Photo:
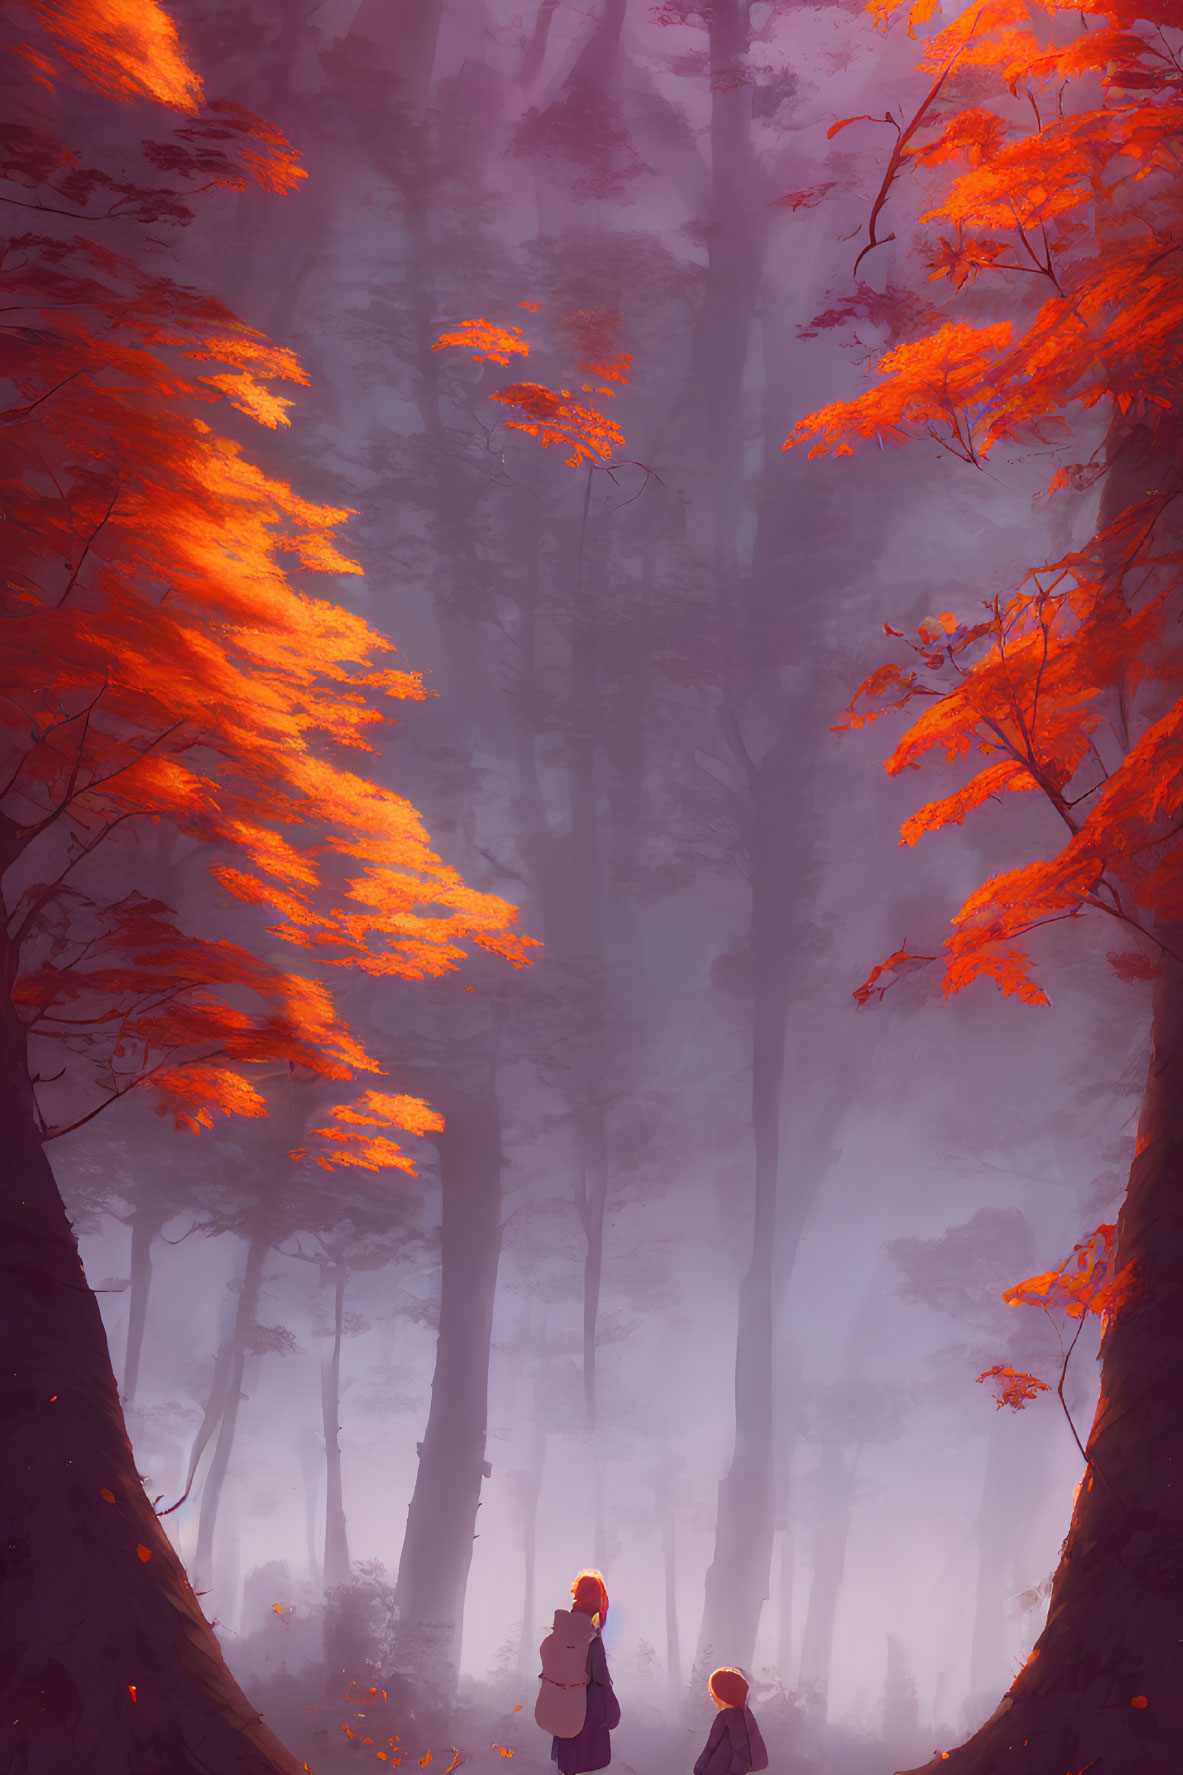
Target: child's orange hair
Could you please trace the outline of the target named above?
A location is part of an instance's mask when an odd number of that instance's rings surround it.
[[[750,1687],[741,1671],[732,1667],[721,1667],[713,1672],[709,1679],[710,1692],[718,1700],[731,1707],[746,1707]]]
[[[602,1626],[608,1612],[609,1600],[604,1580],[601,1573],[594,1569],[585,1569],[576,1576],[571,1588],[573,1602],[578,1606],[585,1606],[589,1602],[595,1605],[594,1612],[598,1614]]]

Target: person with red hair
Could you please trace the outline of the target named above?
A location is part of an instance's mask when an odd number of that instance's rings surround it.
[[[553,1629],[541,1645],[540,1691],[535,1710],[535,1721],[552,1735],[551,1757],[561,1775],[584,1775],[607,1767],[611,1759],[610,1731],[619,1724],[620,1710],[611,1682],[601,1636],[608,1609],[608,1596],[602,1575],[593,1569],[579,1572],[572,1586],[572,1609],[555,1611]]]
[[[709,1689],[717,1711],[706,1746],[694,1765],[694,1775],[749,1775],[768,1768],[768,1754],[754,1715],[748,1705],[748,1682],[741,1671],[733,1667],[723,1667],[714,1671],[709,1680]]]

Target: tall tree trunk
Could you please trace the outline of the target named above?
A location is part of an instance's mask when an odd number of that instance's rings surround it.
[[[991,1712],[1006,1684],[1005,1606],[1007,1597],[1015,1593],[1016,1508],[1018,1488],[1008,1483],[1008,1447],[1006,1432],[1011,1426],[998,1420],[992,1428],[986,1455],[981,1496],[972,1534],[977,1553],[978,1573],[971,1637],[969,1681],[969,1706]]]
[[[140,1200],[132,1212],[131,1226],[129,1315],[125,1351],[123,1383],[123,1401],[126,1405],[133,1400],[137,1388],[152,1277],[152,1246],[161,1229],[161,1216],[155,1204]]]
[[[323,1569],[318,1554],[317,1524],[320,1480],[324,1463],[320,1440],[309,1425],[305,1425],[293,1450],[300,1466],[304,1501],[305,1533],[309,1580],[318,1590],[323,1584]]]
[[[442,1202],[440,1319],[430,1405],[403,1545],[396,1588],[399,1611],[399,1659],[412,1676],[447,1689],[454,1684],[459,1666],[465,1597],[486,1462],[488,1382],[494,1300],[501,1243],[502,1156],[500,1115],[495,1086],[497,1030],[487,1030],[467,1041],[443,1073],[433,1096],[445,1117],[445,1128],[437,1138]]]
[[[790,826],[784,789],[795,778],[785,718],[779,737],[761,760],[753,760],[736,737],[751,789],[751,950],[753,997],[753,1231],[750,1261],[741,1283],[736,1346],[734,1447],[729,1470],[719,1487],[714,1554],[707,1576],[698,1655],[751,1665],[764,1601],[768,1595],[775,1519],[772,1414],[772,1293],[781,1110],[788,1000],[787,867]],[[739,528],[744,470],[743,408],[744,376],[759,282],[761,253],[754,227],[756,177],[751,141],[751,92],[744,64],[749,41],[748,9],[742,0],[720,0],[708,14],[712,95],[711,130],[712,185],[709,214],[707,283],[696,335],[697,378],[701,381],[711,488],[716,592],[726,632],[732,632],[740,610]]]
[[[741,1283],[736,1347],[734,1445],[730,1467],[719,1488],[714,1557],[708,1571],[699,1656],[751,1665],[762,1608],[768,1595],[775,1524],[775,1490],[772,1396],[773,1265],[791,945],[786,905],[794,840],[788,809],[796,756],[787,719],[780,737],[761,762],[754,781],[751,937],[753,1000],[753,1061],[752,1116],[754,1171],[754,1205],[750,1261]]]
[[[667,1685],[671,1702],[675,1703],[680,1699],[682,1690],[682,1670],[677,1591],[677,1557],[676,1470],[673,1455],[667,1450],[664,1454],[657,1478],[657,1504],[661,1531],[664,1592]]]
[[[1102,1342],[1101,1392],[1088,1443],[1091,1466],[1080,1486],[1054,1582],[1046,1627],[1009,1694],[1007,1707],[940,1765],[952,1775],[990,1775],[996,1770],[1031,1775],[1095,1765],[1100,1775],[1178,1775],[1183,1755],[1183,1393],[1179,1381],[1183,1347],[1183,966],[1166,957],[1156,993],[1152,1053],[1134,1163],[1118,1226],[1117,1265],[1132,1265],[1132,1292],[1106,1327]]]
[[[579,1179],[577,1189],[577,1208],[585,1239],[583,1282],[582,1343],[586,1426],[590,1432],[595,1432],[597,1415],[597,1383],[596,1350],[603,1263],[603,1249],[608,1180],[608,1165],[603,1111],[597,1105],[579,1112],[577,1118],[579,1163]]]
[[[529,1465],[515,1475],[523,1556],[522,1620],[518,1651],[518,1672],[521,1677],[533,1673],[537,1657],[536,1635],[540,1626],[536,1614],[537,1541],[538,1518],[546,1454],[546,1433],[540,1407],[539,1390],[535,1382],[530,1427]]]
[[[794,1541],[795,1526],[792,1518],[787,1514],[783,1520],[778,1582],[777,1669],[784,1687],[788,1688],[788,1675],[790,1668],[793,1625]]]
[[[264,1262],[273,1242],[270,1224],[259,1223],[250,1232],[227,1367],[225,1396],[212,1459],[201,1493],[197,1539],[194,1560],[194,1578],[202,1592],[208,1589],[212,1583],[214,1537],[218,1512],[236,1434],[245,1365],[252,1332],[256,1326]]]
[[[571,924],[572,957],[581,975],[577,988],[580,1025],[574,1039],[583,1074],[575,1080],[579,1175],[575,1200],[585,1239],[583,1290],[583,1362],[586,1426],[594,1434],[597,1415],[596,1349],[603,1266],[604,1229],[608,1191],[608,1154],[602,1093],[607,1062],[603,856],[599,814],[598,730],[603,716],[599,613],[596,599],[595,561],[588,561],[587,528],[593,476],[589,467],[575,564],[570,686],[573,727],[568,740],[571,840],[566,895],[570,903],[560,917]],[[605,1528],[599,1463],[593,1459],[595,1494],[595,1558],[604,1558]],[[605,80],[616,52],[613,37],[608,68],[600,68],[598,82]],[[597,56],[591,55],[589,66],[598,67]]]
[[[523,87],[527,92],[532,88],[540,73],[545,59],[550,29],[558,0],[539,0],[530,37],[523,56],[520,78]]]
[[[76,1243],[42,1145],[28,1078],[23,1033],[7,1005],[0,1023],[0,1117],[5,1135],[0,1171],[0,1570],[0,1767],[9,1775],[211,1775],[299,1775],[299,1765],[265,1727],[233,1681],[172,1546],[145,1495],[126,1433],[98,1304],[87,1286]]]
[[[813,1536],[813,1567],[803,1632],[800,1687],[809,1693],[819,1719],[825,1720],[837,1605],[845,1569],[846,1550],[854,1513],[853,1462],[849,1467],[840,1444],[830,1443],[823,1445],[818,1472],[819,1505]]]
[[[334,1262],[334,1327],[331,1351],[322,1364],[322,1416],[325,1447],[326,1501],[324,1557],[324,1583],[326,1588],[347,1583],[351,1575],[342,1485],[342,1463],[339,1436],[341,1354],[348,1269],[344,1256]]]

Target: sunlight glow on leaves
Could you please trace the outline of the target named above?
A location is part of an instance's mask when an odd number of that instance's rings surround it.
[[[1021,1410],[1042,1392],[1050,1390],[1049,1385],[1031,1374],[1016,1370],[1008,1366],[996,1365],[976,1377],[976,1383],[994,1382],[993,1388],[997,1409],[1007,1406],[1016,1411]]]
[[[387,698],[422,699],[419,675],[391,668],[392,644],[361,617],[292,583],[288,567],[351,575],[360,571],[335,539],[347,511],[307,499],[260,468],[215,423],[231,404],[268,428],[287,421],[275,383],[307,385],[301,364],[207,297],[125,260],[113,248],[73,231],[67,238],[27,235],[9,264],[6,300],[23,320],[0,341],[0,373],[10,385],[0,486],[6,513],[5,679],[0,722],[12,759],[0,797],[24,884],[8,911],[20,969],[13,996],[31,1040],[65,1048],[84,1120],[131,1090],[148,1089],[183,1129],[210,1128],[217,1114],[265,1115],[257,1069],[280,1062],[341,1082],[379,1070],[319,980],[290,970],[275,945],[290,943],[316,965],[408,979],[442,976],[476,947],[521,967],[532,949],[507,901],[472,889],[436,852],[418,814],[403,797],[346,765],[342,754],[370,754]],[[222,142],[270,189],[288,189],[297,175],[283,134],[233,105],[193,114],[201,89],[174,55],[173,26],[150,0],[39,0],[30,8],[55,47],[98,92],[128,102],[146,93],[183,111],[181,138],[214,157],[214,185],[234,180]],[[169,906],[136,890],[111,894],[111,882],[143,875],[135,850],[162,827],[205,851],[220,890],[270,915],[265,958],[234,943],[188,935]],[[339,1149],[353,1164],[410,1166],[378,1124],[424,1133],[436,1123],[418,1100],[371,1093],[338,1113]],[[62,163],[35,137],[26,183],[33,190]],[[156,170],[188,165],[177,143],[146,145]],[[47,1086],[50,1136],[80,1123],[51,1113],[60,1101]],[[135,215],[135,205],[154,195],[120,186]],[[88,860],[98,849],[109,862],[95,875]]]

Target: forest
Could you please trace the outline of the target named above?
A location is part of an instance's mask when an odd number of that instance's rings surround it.
[[[572,1775],[569,1734],[541,1730],[551,1622],[584,1620],[578,1714],[615,1688],[610,1766],[629,1775],[749,1775],[763,1739],[774,1775],[1176,1775],[1183,1766],[1183,767],[1183,4],[1176,0],[194,0],[13,0],[0,19],[4,319],[0,320],[0,885],[0,1775],[333,1775],[376,1766]],[[750,1722],[743,1768],[707,1756],[733,1717]]]

